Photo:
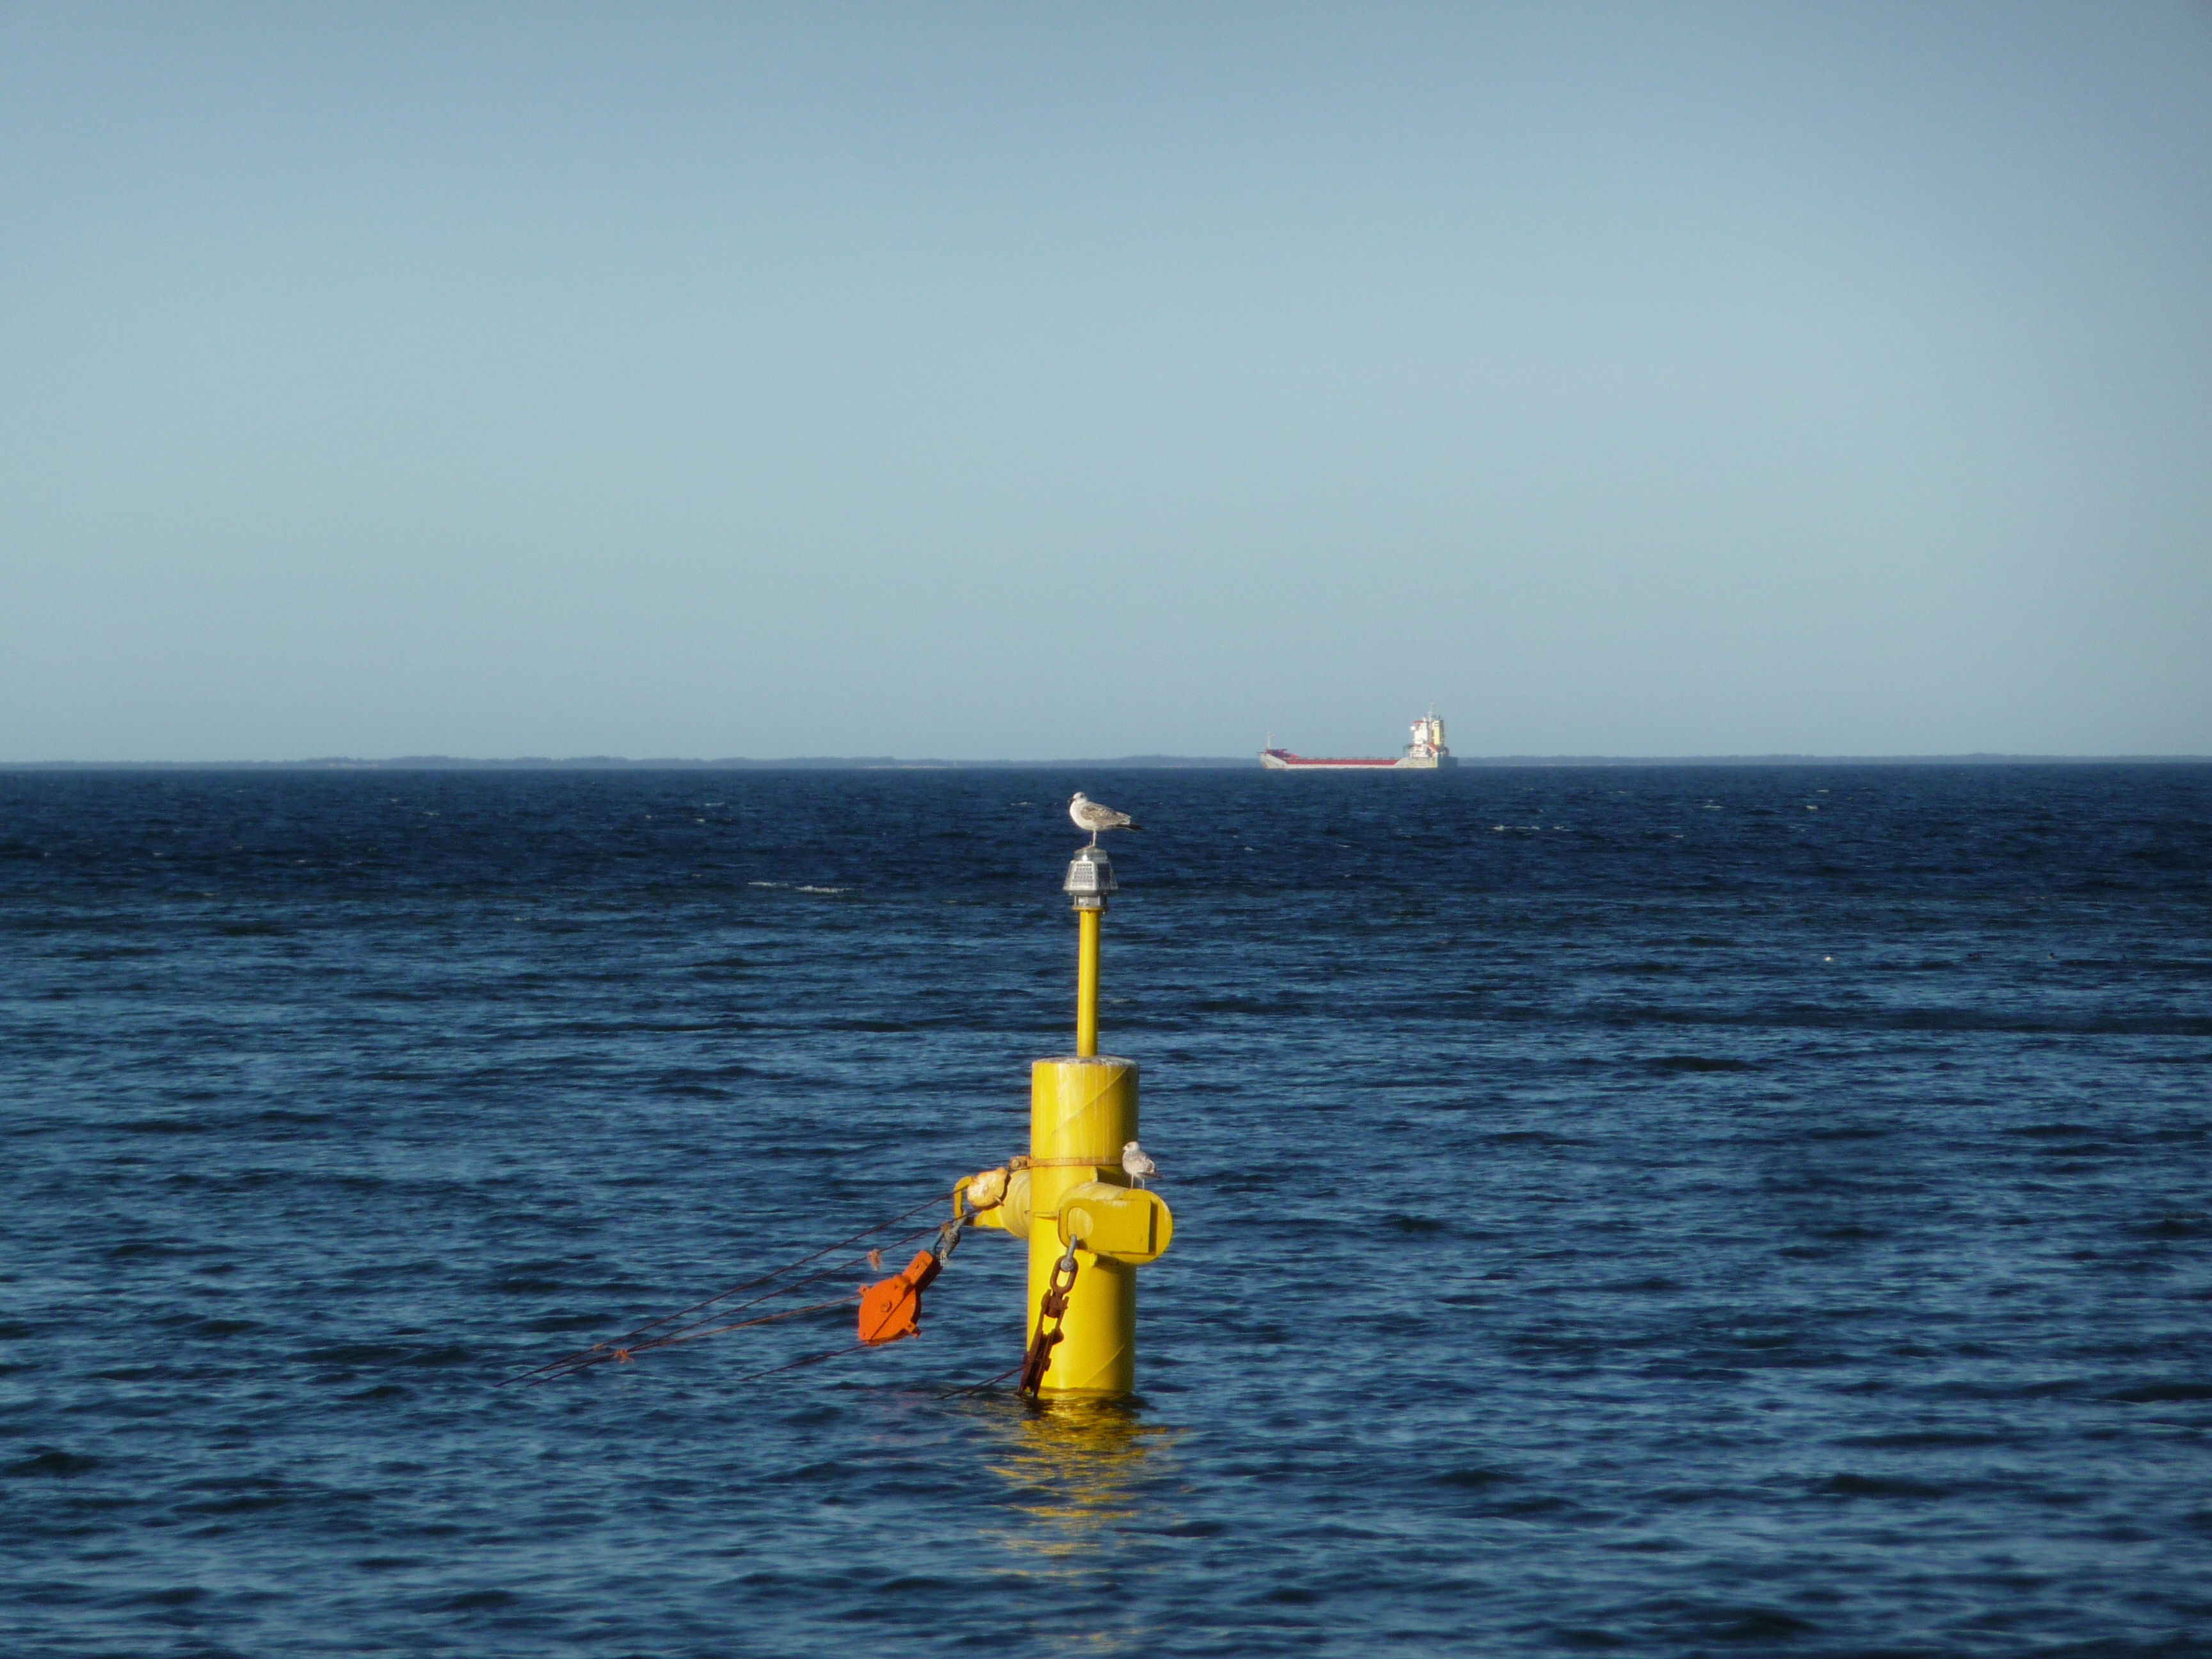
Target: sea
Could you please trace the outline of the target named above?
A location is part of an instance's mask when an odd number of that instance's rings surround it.
[[[1406,776],[1146,769],[19,771],[0,775],[0,1650],[12,1656],[1437,1655],[2202,1655],[2212,1653],[2212,766],[1988,765],[1489,768]],[[1139,1398],[1033,1405],[1013,1389],[1024,1322],[1022,1247],[971,1231],[926,1294],[919,1339],[859,1349],[849,1297],[905,1263],[962,1177],[1025,1150],[1029,1063],[1071,1048],[1076,929],[1062,890],[1078,787],[1139,820],[1107,840],[1121,887],[1104,921],[1103,1046],[1141,1065],[1142,1137],[1176,1221],[1172,1249],[1140,1272]],[[823,1311],[610,1358],[645,1322],[805,1258]]]

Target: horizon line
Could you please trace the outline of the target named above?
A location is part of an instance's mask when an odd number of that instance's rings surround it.
[[[1258,770],[1257,751],[1249,756],[1129,755],[1112,757],[1000,759],[876,757],[669,757],[639,758],[614,756],[484,757],[419,755],[384,757],[325,757],[279,760],[108,761],[91,760],[0,761],[0,771],[303,771],[625,770],[652,771],[773,770],[998,770],[1082,768],[1165,770]],[[1467,769],[1798,765],[1989,765],[2199,764],[2212,762],[2212,754],[2053,754],[1972,751],[1947,754],[1850,755],[1781,752],[1757,754],[1633,756],[1528,754],[1453,757]]]

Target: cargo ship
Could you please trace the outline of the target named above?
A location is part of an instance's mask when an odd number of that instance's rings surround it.
[[[1260,758],[1264,769],[1277,770],[1335,769],[1355,770],[1385,769],[1442,769],[1455,768],[1458,763],[1446,747],[1443,721],[1432,711],[1412,724],[1412,740],[1399,757],[1368,758],[1320,758],[1302,757],[1285,749],[1270,746],[1261,751]]]

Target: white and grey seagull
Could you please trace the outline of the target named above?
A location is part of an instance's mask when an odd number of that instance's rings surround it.
[[[1132,1140],[1125,1144],[1121,1160],[1123,1170],[1136,1188],[1144,1188],[1148,1178],[1158,1173],[1158,1167],[1153,1159],[1144,1152],[1138,1141]]]
[[[1116,829],[1139,830],[1142,829],[1128,815],[1091,800],[1079,790],[1073,796],[1069,805],[1069,815],[1078,828],[1091,832],[1091,845],[1096,847],[1098,833]]]

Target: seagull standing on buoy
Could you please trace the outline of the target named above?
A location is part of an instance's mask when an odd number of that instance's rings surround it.
[[[1133,1140],[1125,1144],[1121,1160],[1122,1167],[1134,1187],[1145,1188],[1147,1178],[1158,1173],[1158,1166],[1152,1158],[1144,1152],[1138,1141]]]
[[[1096,847],[1098,833],[1115,829],[1140,830],[1139,826],[1126,814],[1091,800],[1079,791],[1073,795],[1069,806],[1070,817],[1078,828],[1089,831],[1091,836],[1091,845]]]

